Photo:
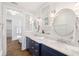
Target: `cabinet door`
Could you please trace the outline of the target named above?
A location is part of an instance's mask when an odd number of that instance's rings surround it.
[[[38,56],[40,55],[40,44],[27,37],[26,38],[26,46],[28,50],[33,54],[31,55]]]
[[[32,54],[33,56],[34,54],[34,46],[35,42],[31,39],[29,39],[29,50]]]
[[[66,56],[66,55],[54,49],[48,47],[44,45],[41,45],[41,55],[44,56]]]
[[[32,52],[33,56],[39,56],[39,43],[36,42],[32,40],[30,40],[30,51]]]
[[[48,51],[42,50],[41,56],[57,56],[53,53],[51,53]]]
[[[29,44],[30,40],[27,36],[26,39],[26,49],[29,50],[30,46]]]
[[[41,45],[41,56],[55,56],[57,55],[53,53],[47,46]]]
[[[36,56],[40,56],[41,52],[40,54],[41,50],[40,52],[41,48],[41,44],[40,44],[36,42],[35,41],[34,49],[35,47],[34,54]]]

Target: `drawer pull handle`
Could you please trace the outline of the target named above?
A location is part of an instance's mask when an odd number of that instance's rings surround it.
[[[39,44],[34,44],[37,45]]]
[[[35,50],[35,52],[38,52],[38,50]]]
[[[33,40],[32,43],[34,43]]]
[[[34,47],[31,48],[34,49]]]

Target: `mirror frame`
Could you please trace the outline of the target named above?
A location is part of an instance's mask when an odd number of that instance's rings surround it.
[[[61,9],[60,11],[56,13],[54,18],[53,24],[53,28],[55,32],[56,34],[57,32],[57,35],[63,36],[67,36],[72,34],[74,30],[74,26],[73,25],[73,29],[70,33],[63,35],[61,34],[56,31],[55,27],[54,23],[55,25],[55,17],[56,17],[60,14],[57,14],[61,12],[64,10],[72,10],[70,11],[74,14],[75,18],[73,21],[76,20],[76,16],[74,12],[73,11],[73,10],[66,8],[65,9]],[[75,26],[75,23],[74,24]]]

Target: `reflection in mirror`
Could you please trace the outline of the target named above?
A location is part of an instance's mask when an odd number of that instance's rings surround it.
[[[54,24],[53,22],[54,30],[58,35],[63,36],[67,36],[73,33],[74,25],[74,21],[76,20],[76,16],[74,12],[70,9],[61,9],[56,15],[54,19]]]
[[[40,28],[39,23],[37,20],[34,20],[34,24],[33,24],[36,31],[39,32],[39,26]]]
[[[31,31],[34,32],[39,32],[39,26],[40,28],[39,24],[39,20],[38,22],[36,17],[35,19],[33,16],[30,16],[30,21],[29,19],[30,27]]]
[[[44,25],[49,25],[49,21],[48,17],[45,17],[44,20]]]

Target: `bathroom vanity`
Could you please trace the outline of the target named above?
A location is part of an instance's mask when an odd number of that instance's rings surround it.
[[[54,49],[49,47],[42,43],[39,43],[35,41],[28,37],[26,37],[26,43],[27,49],[33,54],[31,55],[38,56],[66,56],[66,54],[64,54]]]
[[[51,38],[46,35],[42,35],[44,36],[42,37],[38,35],[36,37],[36,35],[32,33],[26,33],[28,32],[25,33],[26,39],[26,49],[30,51],[32,54],[32,55],[37,56],[46,56],[44,55],[49,56],[66,56],[64,55],[73,56],[78,56],[79,54],[79,47],[67,44],[66,43],[55,40],[54,39],[56,38]],[[53,53],[54,53],[54,54],[53,55]]]
[[[35,22],[35,25],[38,25],[33,27],[35,28],[33,29],[37,29],[33,32],[24,32],[24,34],[23,34],[26,38],[26,49],[30,51],[32,54],[32,55],[37,56],[67,56],[65,55],[71,56],[75,56],[79,55],[79,44],[77,39],[76,38],[76,34],[75,36],[76,32],[77,34],[75,25],[76,17],[76,16],[74,12],[70,9],[63,9],[61,10],[55,15],[54,20],[52,26],[50,26],[50,28],[49,27],[44,29],[44,28],[45,27],[50,25],[48,24],[50,23],[45,23],[44,26],[43,28],[42,26],[37,26],[39,25],[39,21],[37,24]],[[38,30],[43,30],[43,33],[39,34],[41,31]],[[44,30],[48,30],[46,29],[52,29],[52,31],[49,30],[47,31]],[[48,19],[47,17],[46,20]],[[51,34],[48,34],[49,33]]]

